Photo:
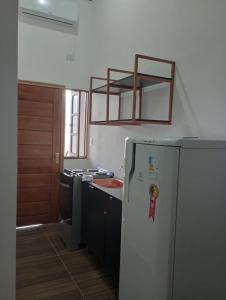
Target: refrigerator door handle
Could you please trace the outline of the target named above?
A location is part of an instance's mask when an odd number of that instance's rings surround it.
[[[127,202],[129,202],[130,194],[129,196],[130,192],[130,184],[134,174],[135,168],[136,151],[136,146],[135,142],[132,146],[132,152],[131,163],[130,170],[128,176],[128,180],[126,186],[127,184],[127,190],[125,194],[127,195]]]
[[[129,185],[131,181],[135,170],[135,165],[136,149],[136,144],[133,144],[132,153],[132,159],[131,168],[129,174]]]

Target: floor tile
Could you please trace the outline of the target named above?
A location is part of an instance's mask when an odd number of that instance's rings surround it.
[[[26,259],[21,260],[17,260],[17,288],[19,288],[35,284],[53,280],[61,278],[67,278],[68,274],[57,256],[49,256],[41,257],[37,256],[32,259],[30,257],[29,261]]]
[[[61,258],[64,262],[71,274],[76,275],[77,275],[91,271],[96,270],[101,270],[103,269],[96,261],[93,257],[89,255],[87,251],[82,249],[82,250],[73,251],[62,254],[61,253]]]
[[[85,296],[87,300],[100,300],[98,299],[107,300],[116,300],[116,292],[106,279],[99,271],[95,270],[93,271],[88,272],[78,275],[74,275],[74,277],[78,285],[82,292]]]
[[[116,293],[114,289],[114,286],[112,278],[108,271],[99,265],[95,258],[86,251],[88,250],[79,250],[65,255],[61,255],[61,259],[63,260],[65,264],[87,299],[116,299]]]
[[[55,233],[50,233],[49,235],[48,233],[48,238],[50,242],[50,244],[51,242],[54,248],[58,255],[59,254],[67,254],[71,252],[70,250],[66,249],[64,243],[60,237]]]
[[[56,234],[58,230],[59,224],[57,223],[49,223],[51,224],[46,224],[42,226],[42,228],[43,232],[44,232],[49,235],[54,234]]]
[[[17,258],[21,258],[26,257],[38,255],[45,255],[52,256],[56,254],[44,234],[43,234],[38,233],[36,237],[33,232],[32,234],[32,238],[29,239],[27,235],[26,238],[21,238],[21,237],[17,239]]]
[[[17,238],[17,240],[29,239],[36,238],[39,236],[43,236],[44,230],[43,230],[44,228],[42,224],[41,226],[33,227],[21,227],[17,228],[16,232]]]
[[[80,300],[83,298],[82,297],[79,291],[76,287],[74,282],[71,279],[67,278],[61,279],[63,278],[58,279],[31,285],[17,290],[17,300],[29,300],[33,299],[52,300]]]
[[[105,269],[99,265],[94,256],[90,255],[86,249],[82,249],[77,251],[70,251],[65,248],[63,243],[57,233],[57,226],[53,224],[32,230],[17,231],[17,300],[28,300],[32,299],[49,300],[115,300],[117,299],[116,294],[110,273]]]

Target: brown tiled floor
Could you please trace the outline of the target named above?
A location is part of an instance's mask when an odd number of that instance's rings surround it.
[[[17,300],[28,300],[32,299],[49,300],[79,300],[83,299],[92,300],[116,300],[116,293],[114,289],[110,274],[100,266],[95,260],[85,249],[71,252],[65,249],[63,244],[57,235],[54,224],[31,229],[17,230]]]

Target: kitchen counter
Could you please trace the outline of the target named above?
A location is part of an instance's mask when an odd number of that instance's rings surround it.
[[[109,188],[103,187],[92,182],[90,182],[88,183],[95,187],[114,197],[122,201],[123,199],[123,187],[121,188]]]

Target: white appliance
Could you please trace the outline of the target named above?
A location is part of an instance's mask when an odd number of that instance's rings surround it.
[[[119,300],[226,300],[226,141],[193,139],[166,140],[136,139],[126,140],[125,165],[125,176],[122,229],[120,279]]]
[[[79,16],[79,11],[78,0],[19,0],[19,20],[20,20],[26,23],[29,23],[43,27],[69,33],[76,34],[78,30]]]

